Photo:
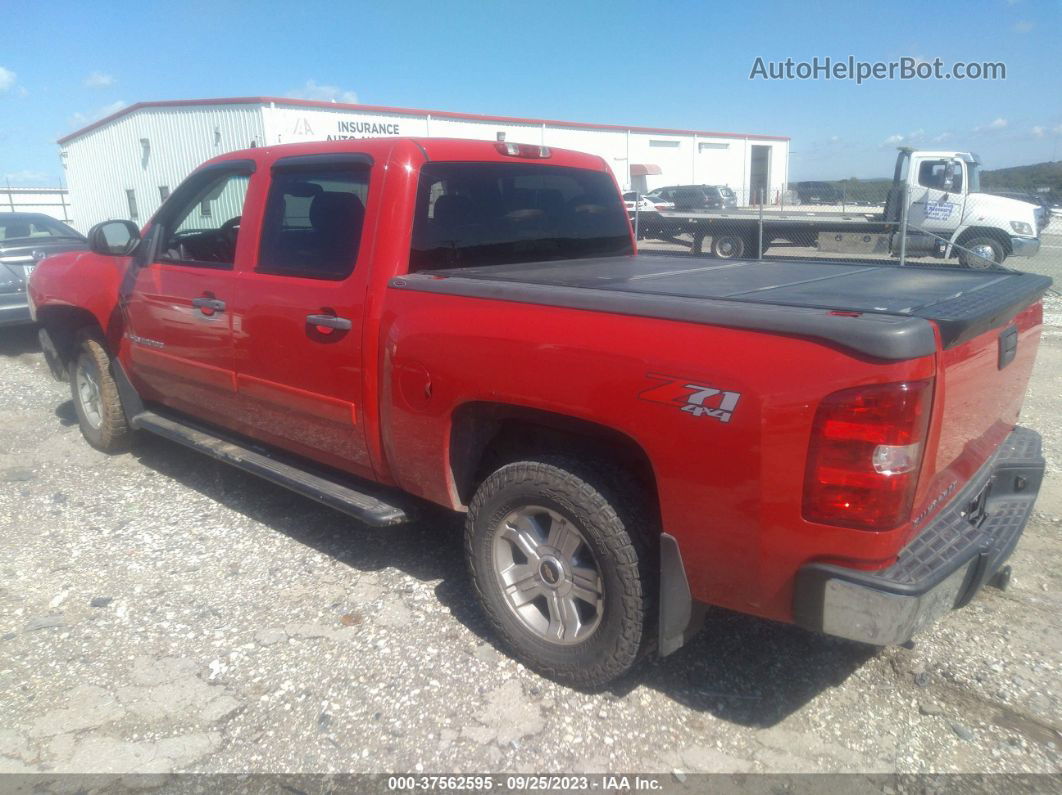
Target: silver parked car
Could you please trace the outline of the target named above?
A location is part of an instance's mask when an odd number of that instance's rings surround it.
[[[66,251],[87,249],[86,238],[67,225],[44,214],[13,212],[0,212],[0,327],[30,323],[31,319],[26,293],[26,286],[30,275],[38,262],[48,256]]]

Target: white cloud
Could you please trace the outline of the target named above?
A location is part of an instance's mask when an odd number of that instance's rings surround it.
[[[1024,20],[1022,20],[1015,23],[1013,27],[1014,31],[1021,33],[1028,33],[1034,29],[1034,23]]]
[[[1042,126],[1036,125],[1031,128],[1031,132],[1034,137],[1039,138],[1043,138],[1047,130]]]
[[[112,86],[115,82],[114,76],[97,71],[93,71],[83,81],[84,86],[92,88],[99,88]]]
[[[882,146],[893,146],[905,143],[915,143],[923,139],[925,135],[924,129],[920,128],[905,135],[897,133],[889,136],[883,141]]]
[[[101,107],[90,113],[84,113],[76,112],[70,118],[70,126],[75,127],[84,126],[105,117],[117,112],[125,107],[127,103],[121,99]]]
[[[979,126],[974,128],[974,132],[997,131],[1007,128],[1009,123],[1007,119],[1000,117],[998,117],[988,124]]]
[[[17,76],[15,72],[0,66],[0,92],[4,92],[14,87],[17,80]]]
[[[39,186],[47,183],[48,178],[46,174],[42,172],[29,170],[20,170],[20,171],[5,173],[3,176],[4,181],[11,184],[24,185],[35,185]]]
[[[302,88],[288,93],[289,97],[296,98],[356,104],[358,100],[355,92],[342,89],[336,86],[320,84],[313,80],[307,80]]]
[[[948,140],[952,137],[952,133],[948,132],[944,132],[932,138],[933,143],[940,143]]]
[[[1051,132],[1054,134],[1058,135],[1062,135],[1062,124],[1059,124],[1052,128]]]

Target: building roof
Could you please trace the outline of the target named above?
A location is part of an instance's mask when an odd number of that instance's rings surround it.
[[[543,119],[485,115],[456,112],[329,102],[325,101],[270,97],[238,97],[189,100],[175,100],[140,102],[129,106],[58,139],[58,144],[64,144],[106,124],[143,109],[242,104],[247,105],[270,105],[348,110],[386,114],[417,115],[429,115],[436,118],[520,124],[534,124],[577,129],[623,131],[654,134],[689,135],[745,139],[787,141],[790,137],[782,136],[696,130],[674,129],[627,125],[599,124]]]

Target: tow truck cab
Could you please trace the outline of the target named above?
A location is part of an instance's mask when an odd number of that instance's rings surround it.
[[[981,161],[976,154],[947,150],[919,150],[901,146],[896,161],[892,186],[885,206],[885,221],[902,225],[905,208],[907,228],[906,255],[913,256],[959,257],[966,265],[978,266],[983,263],[999,263],[1009,256],[1032,256],[1038,252],[1040,245],[1038,225],[1034,205],[1011,198],[984,193],[981,188]],[[900,246],[899,235],[893,235],[892,249],[897,254]]]

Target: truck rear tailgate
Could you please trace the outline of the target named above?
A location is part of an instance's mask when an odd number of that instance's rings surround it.
[[[934,412],[936,443],[929,446],[914,510],[915,532],[964,485],[991,456],[1017,423],[1033,366],[1042,324],[1042,304],[1037,301],[1014,314],[1006,313],[980,322],[986,329],[944,348],[938,356],[936,400],[940,404]]]

